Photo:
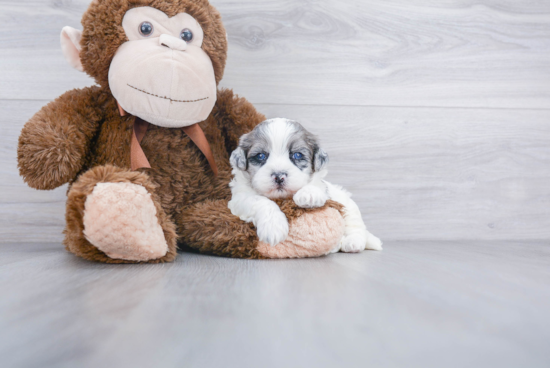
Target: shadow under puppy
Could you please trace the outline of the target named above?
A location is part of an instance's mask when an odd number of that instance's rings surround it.
[[[332,184],[322,179],[327,175],[328,154],[320,148],[317,138],[297,122],[281,118],[263,121],[250,132],[241,137],[238,148],[233,151],[230,159],[234,177],[230,184],[232,196],[228,206],[232,213],[247,222],[252,222],[256,227],[259,239],[273,246],[285,240],[288,236],[289,228],[287,218],[272,199],[292,198],[299,207],[308,208],[322,207],[329,198],[344,205],[344,214],[345,230],[344,235],[332,252],[359,252],[365,249],[382,250],[382,242],[368,231],[363,221],[358,206],[351,198],[351,194],[339,186]]]

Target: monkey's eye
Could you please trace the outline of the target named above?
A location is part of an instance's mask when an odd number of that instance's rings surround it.
[[[292,157],[293,157],[293,159],[297,160],[301,160],[303,158],[303,154],[299,152],[295,152]]]
[[[152,24],[149,22],[145,21],[140,24],[139,29],[140,34],[146,37],[150,36],[153,32],[154,28]]]
[[[180,34],[181,39],[185,41],[185,42],[189,42],[193,39],[193,35],[192,31],[186,28],[182,30]]]
[[[267,157],[264,153],[260,153],[255,156],[257,160],[258,159],[260,161],[264,161],[268,158]]]

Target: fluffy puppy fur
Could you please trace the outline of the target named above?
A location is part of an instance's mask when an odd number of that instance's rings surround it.
[[[230,160],[234,177],[230,184],[232,196],[228,206],[232,213],[247,222],[251,222],[256,226],[259,239],[273,246],[285,240],[288,236],[289,228],[287,218],[273,200],[293,197],[294,203],[303,208],[314,208],[321,207],[330,199],[343,205],[345,228],[344,235],[333,252],[359,252],[365,249],[381,250],[382,242],[368,231],[363,221],[358,206],[351,198],[351,194],[339,186],[332,184],[322,179],[327,175],[328,154],[319,146],[317,138],[298,123],[287,119],[278,118],[264,121],[248,133],[241,137],[238,148],[232,152]]]

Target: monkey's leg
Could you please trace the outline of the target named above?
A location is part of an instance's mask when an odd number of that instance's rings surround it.
[[[178,225],[178,232],[180,239],[184,244],[201,252],[236,258],[292,258],[315,257],[328,254],[337,246],[344,232],[344,221],[340,211],[342,206],[335,202],[329,200],[324,207],[313,209],[298,208],[292,200],[280,201],[278,204],[287,217],[290,229],[288,239],[274,246],[259,241],[253,224],[244,222],[232,214],[227,206],[228,200],[217,200],[207,201],[190,206],[184,209],[176,221]]]
[[[66,214],[66,224],[64,244],[69,251],[85,259],[109,263],[168,262],[175,260],[177,238],[174,224],[165,213],[154,191],[154,186],[146,174],[127,170],[108,165],[93,168],[82,175],[71,187],[68,194]]]

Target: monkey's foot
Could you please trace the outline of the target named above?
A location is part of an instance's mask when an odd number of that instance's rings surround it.
[[[106,254],[109,258],[131,261],[148,261],[164,257],[168,251],[168,245],[158,218],[156,209],[150,193],[143,186],[127,182],[117,183],[97,183],[92,192],[86,199],[83,219],[84,227],[84,236],[90,243]]]

